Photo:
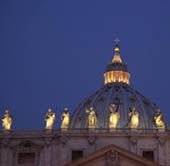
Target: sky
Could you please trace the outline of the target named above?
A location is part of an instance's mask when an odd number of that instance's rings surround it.
[[[120,54],[122,58],[128,65],[128,69],[131,74],[131,85],[145,96],[158,105],[165,116],[170,125],[170,49],[169,45],[170,33],[170,1],[166,0],[143,0],[141,1],[131,0],[37,0],[0,0],[0,117],[3,116],[5,109],[9,109],[13,117],[12,129],[43,129],[45,125],[44,117],[49,107],[56,111],[56,119],[54,127],[59,129],[61,122],[60,115],[65,107],[69,108],[71,114],[78,104],[101,87],[103,86],[104,80],[103,74],[106,70],[106,65],[111,62],[113,56],[114,40],[117,36],[120,41]]]

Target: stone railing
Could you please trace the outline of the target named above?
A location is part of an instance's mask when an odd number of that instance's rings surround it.
[[[160,131],[162,130],[154,129],[131,129],[127,128],[113,129],[112,130],[106,129],[84,129],[80,128],[82,129],[63,129],[43,130],[17,130],[5,131],[1,130],[0,132],[0,136],[8,135],[13,136],[38,136],[53,135],[70,134],[68,135],[83,134],[103,134],[116,135],[114,134],[121,135],[127,135],[135,133],[143,135],[148,134],[166,134],[170,135],[170,130]]]
[[[18,166],[37,166],[34,164],[18,164]]]

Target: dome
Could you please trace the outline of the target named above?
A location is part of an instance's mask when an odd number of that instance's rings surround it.
[[[156,128],[155,121],[154,123],[153,117],[155,113],[155,111],[157,107],[141,94],[130,86],[129,85],[117,84],[116,85],[112,84],[108,84],[104,86],[98,91],[97,91],[80,104],[74,112],[71,118],[70,123],[70,128],[88,128],[88,118],[86,112],[85,113],[86,108],[93,107],[97,115],[97,119],[96,128],[105,128],[105,129],[109,127],[109,117],[110,113],[109,108],[112,103],[117,103],[118,110],[120,114],[120,119],[117,125],[117,128],[124,128],[128,127],[129,117],[129,113],[132,107],[135,107],[137,111],[139,114],[140,119],[139,124],[139,128]]]
[[[159,108],[144,96],[133,88],[130,84],[130,75],[127,70],[127,64],[121,61],[119,52],[118,45],[116,45],[115,50],[115,54],[111,64],[107,65],[106,73],[104,75],[105,81],[104,86],[86,99],[81,103],[78,106],[73,113],[70,120],[69,129],[84,129],[88,128],[88,115],[85,110],[93,107],[96,114],[96,119],[95,129],[109,129],[110,105],[114,104],[116,109],[119,113],[120,117],[117,123],[117,128],[124,129],[129,127],[130,118],[129,114],[134,107],[138,113],[139,117],[139,121],[138,128],[143,129],[157,129],[157,127],[154,118],[156,111]]]

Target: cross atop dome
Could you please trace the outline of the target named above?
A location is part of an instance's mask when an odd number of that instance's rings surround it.
[[[117,38],[114,40],[116,44],[117,44],[121,41]]]
[[[118,44],[120,41],[117,37],[115,40],[115,42],[116,44],[114,49],[115,53],[114,57],[113,58],[112,63],[122,63],[122,60],[119,53],[120,49],[120,48]]]

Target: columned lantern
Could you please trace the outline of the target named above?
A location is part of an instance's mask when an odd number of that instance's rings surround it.
[[[127,70],[127,64],[121,61],[123,60],[121,59],[119,51],[120,51],[120,48],[118,44],[118,40],[116,40],[116,45],[114,50],[115,52],[115,54],[113,58],[112,63],[108,64],[107,67],[106,73],[104,75],[105,80],[105,84],[116,83],[124,83],[129,85],[130,81],[129,82],[130,77],[130,73]]]

